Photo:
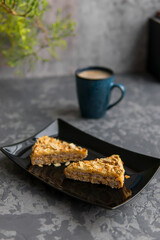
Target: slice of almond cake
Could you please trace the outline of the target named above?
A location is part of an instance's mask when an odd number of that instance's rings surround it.
[[[123,163],[119,156],[117,155],[112,155],[112,156],[104,158],[100,158],[100,159],[96,158],[95,160],[86,160],[72,163],[64,169],[64,173],[66,177],[72,179],[86,182],[90,182],[94,184],[104,184],[111,187],[112,188],[122,188],[124,183],[124,174],[125,172],[123,167]]]
[[[52,137],[44,136],[39,138],[32,148],[32,152],[30,157],[32,165],[37,165],[41,167],[44,165],[48,165],[61,163],[69,161],[78,161],[84,159],[88,154],[88,150],[72,143],[68,143]]]

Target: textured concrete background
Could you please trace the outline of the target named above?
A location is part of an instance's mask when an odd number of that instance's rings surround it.
[[[0,154],[0,239],[3,240],[136,240],[160,240],[160,170],[156,175],[140,194],[130,202],[120,208],[111,211],[79,201],[54,190],[37,180],[28,175],[1,153]],[[86,120],[81,118],[79,113],[78,104],[76,100],[74,77],[60,77],[41,79],[28,79],[28,81],[23,81],[14,79],[1,81],[0,96],[0,146],[14,143],[31,136],[50,122],[60,117],[77,127],[95,136],[113,144],[138,152],[160,158],[160,109],[159,105],[160,101],[160,84],[153,79],[145,76],[125,75],[118,75],[116,78],[116,83],[122,82],[126,87],[126,95],[122,102],[107,112],[106,116],[102,119],[96,120]]]
[[[60,0],[50,0],[52,10],[47,14],[47,18],[51,20],[54,19],[55,10],[60,6],[66,14],[71,13],[73,18],[77,22],[76,37],[70,37],[68,40],[68,49],[60,52],[61,61],[57,61],[53,60],[51,63],[37,64],[35,72],[25,73],[26,77],[36,76],[37,77],[72,74],[75,70],[77,68],[90,65],[104,65],[113,68],[117,73],[124,72],[143,71],[145,68],[147,36],[147,21],[149,17],[154,15],[156,11],[160,9],[160,0],[100,0],[66,0],[68,1]],[[13,77],[13,70],[11,70],[7,67],[2,66],[0,69],[0,73],[1,77]]]

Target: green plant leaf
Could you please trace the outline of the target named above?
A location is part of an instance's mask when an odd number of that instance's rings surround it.
[[[53,58],[58,58],[57,48],[65,49],[67,45],[66,38],[69,36],[74,34],[75,24],[76,23],[71,20],[70,16],[62,17],[61,14],[62,10],[58,8],[57,14],[57,18],[55,22],[51,24],[44,24],[43,17],[49,9],[47,0],[18,0],[16,1],[12,0],[8,0],[4,1],[0,0],[0,52],[5,58],[7,64],[11,67],[19,66],[21,73],[24,64],[28,64],[31,71],[34,67],[36,61],[48,61]],[[42,55],[41,52],[43,48],[47,48],[48,56],[43,57],[43,53]]]

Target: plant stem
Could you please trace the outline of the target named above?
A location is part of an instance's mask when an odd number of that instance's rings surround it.
[[[5,0],[3,0],[1,4],[0,2],[0,7],[1,7],[5,10],[10,14],[14,15],[15,16],[26,17],[28,13],[30,13],[32,9],[32,6],[29,10],[28,8],[28,11],[24,12],[26,13],[20,14],[18,13],[13,9],[15,5],[15,0],[14,2],[11,9],[5,2]]]
[[[43,32],[44,36],[44,41],[43,39],[42,47],[46,45],[46,41],[47,42],[49,38],[47,29],[45,28],[40,20],[40,19],[35,18],[35,20],[39,29]]]

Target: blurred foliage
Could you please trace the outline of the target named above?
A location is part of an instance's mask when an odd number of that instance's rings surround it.
[[[45,12],[49,10],[49,8],[47,0],[0,0],[0,52],[5,58],[8,65],[12,67],[19,66],[21,69],[24,64],[29,64],[29,67],[34,67],[36,60],[49,61],[53,57],[57,57],[57,48],[66,48],[66,38],[70,35],[74,34],[75,23],[71,20],[70,16],[62,17],[60,9],[58,10],[56,19],[54,23],[50,24],[44,23],[44,16]],[[48,51],[47,58],[43,57],[44,54],[41,53],[44,48]]]

